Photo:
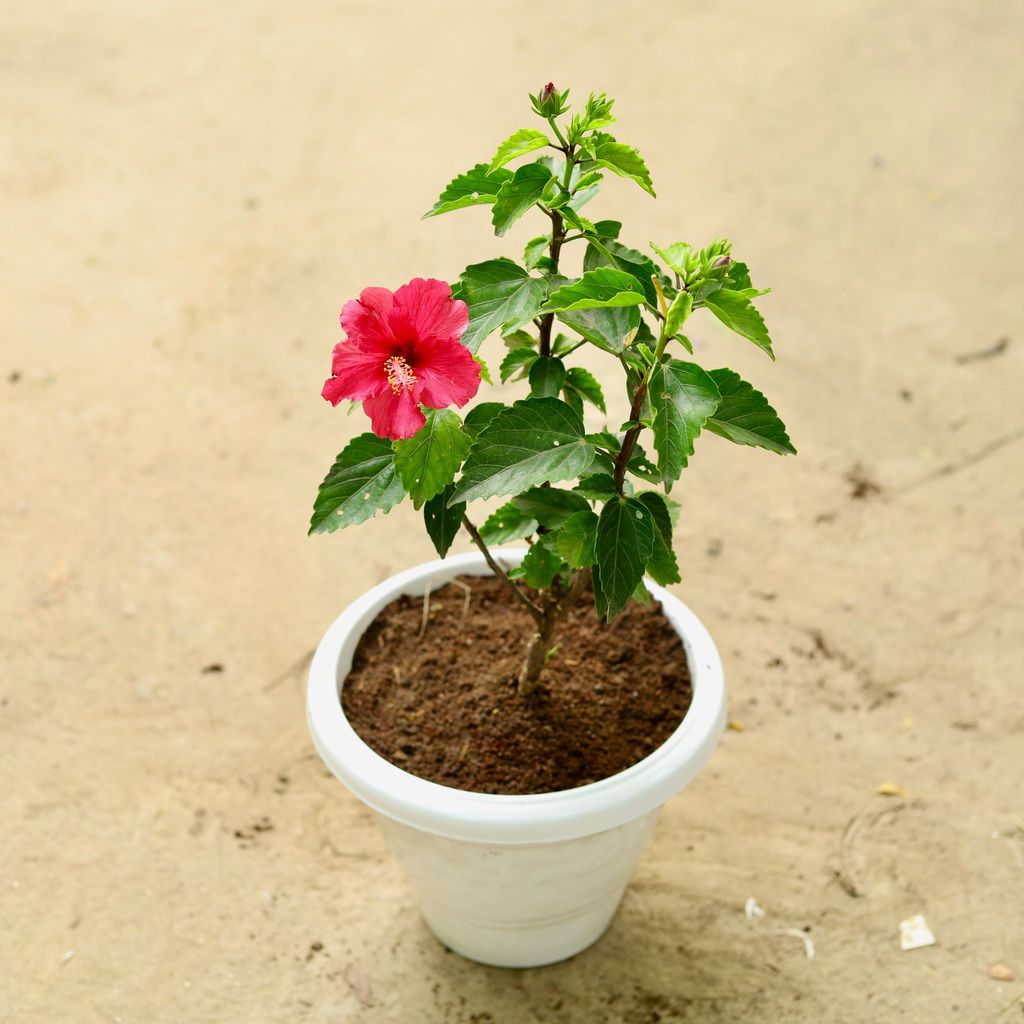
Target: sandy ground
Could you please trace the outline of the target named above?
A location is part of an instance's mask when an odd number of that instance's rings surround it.
[[[580,1022],[994,1022],[1024,1020],[1024,693],[1021,687],[1024,451],[1021,195],[1024,14],[1015,2],[562,3],[127,3],[6,4],[0,24],[0,427],[0,612],[4,669],[0,681],[0,1019],[12,1022]],[[319,400],[340,304],[365,285],[456,274],[467,263],[519,249],[530,227],[497,244],[480,210],[420,222],[442,184],[528,120],[524,93],[546,80],[618,96],[622,136],[646,153],[661,199],[613,181],[598,211],[622,216],[635,243],[730,234],[773,295],[765,303],[780,362],[709,326],[699,337],[701,359],[731,364],[769,392],[802,452],[794,461],[707,440],[683,480],[684,597],[711,627],[725,656],[735,721],[707,771],[671,805],[610,933],[591,951],[555,968],[517,972],[480,968],[444,951],[428,934],[370,816],[320,766],[305,731],[301,662],[327,624],[359,591],[433,553],[411,509],[331,538],[304,537],[312,492],[336,452],[363,425]],[[938,944],[901,953],[898,921],[923,912]],[[813,961],[784,929],[806,929],[817,950]],[[745,920],[748,896],[765,907],[764,919]],[[1017,975],[1010,983],[987,976],[997,962]],[[876,794],[886,781],[906,788],[905,798]]]

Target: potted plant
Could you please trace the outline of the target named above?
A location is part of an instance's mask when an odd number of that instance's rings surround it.
[[[610,135],[613,101],[597,93],[569,117],[568,94],[549,84],[530,100],[544,127],[519,129],[500,145],[493,158],[452,179],[426,217],[484,205],[500,237],[531,210],[543,216],[547,232],[528,241],[521,263],[503,257],[467,266],[455,284],[417,278],[395,291],[371,286],[345,305],[324,399],[360,403],[372,427],[345,446],[318,490],[310,533],[353,526],[411,499],[441,559],[396,575],[358,598],[328,629],[311,664],[307,710],[314,742],[330,769],[375,811],[415,887],[427,922],[445,944],[472,959],[505,966],[534,966],[569,957],[595,941],[607,926],[663,803],[697,774],[718,742],[725,720],[724,676],[713,640],[690,610],[662,587],[681,581],[672,539],[677,507],[668,495],[704,432],[780,454],[794,452],[782,422],[762,394],[730,369],[698,366],[688,335],[699,314],[713,317],[775,358],[746,265],[732,257],[731,243],[651,245],[652,256],[628,245],[616,220],[589,220],[582,212],[610,173],[655,193],[642,156]],[[630,400],[628,420],[595,430],[606,405],[599,381],[571,357],[585,345],[600,350],[614,364]],[[511,403],[485,400],[458,414],[492,378],[478,350],[494,334],[502,338],[501,382],[521,381],[522,396]],[[456,535],[464,529],[477,550],[446,559]],[[471,505],[496,497],[503,503],[482,522]]]

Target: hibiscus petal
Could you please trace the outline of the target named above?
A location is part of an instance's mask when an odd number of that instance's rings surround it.
[[[393,307],[394,296],[388,289],[379,287],[370,287],[362,290],[359,299],[347,302],[341,311],[340,318],[341,325],[350,340],[365,347],[388,348],[394,346],[394,337],[389,322]]]
[[[388,385],[384,364],[386,356],[378,351],[368,350],[351,342],[340,342],[334,346],[332,361],[332,378],[327,379],[322,392],[322,396],[335,405],[343,398],[359,401],[379,395]]]
[[[411,392],[403,387],[397,395],[389,389],[378,396],[369,399],[363,402],[363,409],[371,420],[371,428],[378,437],[384,437],[396,440],[411,437],[425,424],[426,420]]]
[[[395,336],[401,341],[458,340],[468,325],[468,308],[465,302],[451,299],[451,286],[442,280],[417,278],[402,286],[394,294],[394,303],[390,316],[390,323]]]
[[[424,404],[438,409],[453,405],[461,407],[478,392],[481,376],[480,367],[467,348],[457,341],[448,341],[423,342],[417,346],[415,354],[415,370],[418,380],[416,390],[418,400]]]

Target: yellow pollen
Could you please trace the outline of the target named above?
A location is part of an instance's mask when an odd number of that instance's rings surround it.
[[[384,368],[390,387],[394,394],[400,394],[403,388],[409,390],[416,384],[417,378],[414,372],[404,357],[398,356],[391,356],[384,362]]]

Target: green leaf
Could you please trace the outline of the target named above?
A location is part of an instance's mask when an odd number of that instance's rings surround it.
[[[550,243],[550,239],[546,236],[540,236],[528,242],[524,251],[524,263],[528,269],[535,269],[541,258],[547,256]]]
[[[577,392],[565,386],[562,391],[562,398],[582,419],[585,411],[582,396]]]
[[[566,376],[565,366],[561,359],[553,356],[538,356],[531,366],[529,372],[529,379],[532,396],[540,398],[545,397],[557,397],[561,389]]]
[[[693,452],[693,441],[708,420],[715,412],[721,397],[714,379],[705,371],[695,364],[673,359],[656,367],[650,380],[649,397],[654,416],[653,423],[654,443],[659,455],[659,467],[666,489],[677,479]]]
[[[595,547],[598,516],[588,508],[572,514],[564,523],[555,536],[556,547],[562,558],[571,568],[582,568],[593,564],[596,560]]]
[[[572,367],[565,374],[564,387],[577,393],[598,408],[601,412],[607,412],[602,388],[594,375],[582,367]]]
[[[510,171],[504,170],[489,171],[487,164],[481,163],[455,178],[445,187],[435,205],[424,215],[424,219],[471,206],[493,203],[502,185],[513,177]]]
[[[651,242],[650,246],[663,262],[682,278],[686,280],[688,269],[688,262],[693,252],[692,246],[684,242],[676,242],[664,249]]]
[[[707,422],[707,429],[738,444],[760,447],[784,455],[797,453],[789,438],[785,426],[763,394],[756,390],[733,371],[723,368],[710,371],[710,375],[718,385],[722,398],[714,414]]]
[[[641,315],[637,306],[618,307],[577,310],[558,314],[559,320],[593,344],[610,353],[620,355],[635,335],[641,323]]]
[[[587,271],[579,280],[556,289],[545,304],[541,312],[558,312],[600,308],[634,306],[642,304],[646,301],[642,286],[631,274],[607,267]]]
[[[426,413],[426,424],[410,438],[395,442],[394,466],[406,490],[413,499],[416,508],[437,494],[453,481],[455,474],[471,449],[472,439],[462,429],[460,417],[454,411],[429,409]]]
[[[534,163],[521,166],[509,181],[503,183],[494,202],[492,221],[496,235],[501,236],[532,206],[541,198],[548,183],[552,177],[550,171],[541,164]]]
[[[538,353],[532,349],[524,348],[516,348],[507,353],[501,362],[499,372],[502,383],[524,377],[529,369],[538,358]]]
[[[544,300],[545,288],[543,280],[529,276],[527,271],[510,260],[502,258],[469,266],[460,276],[461,297],[469,307],[469,324],[460,341],[475,354],[483,340],[495,330],[501,328],[514,329],[530,321]]]
[[[490,374],[489,368],[484,360],[478,355],[474,355],[473,358],[480,368],[481,375],[481,379],[489,385],[493,385],[493,380]]]
[[[490,163],[489,168],[492,172],[517,158],[552,144],[545,133],[532,129],[524,128],[515,132],[500,145]]]
[[[528,490],[512,499],[511,503],[523,514],[530,517],[546,528],[553,529],[559,527],[574,513],[588,509],[587,500],[578,493],[553,487],[536,487]]]
[[[538,521],[525,513],[511,501],[498,508],[481,526],[480,531],[483,540],[490,545],[502,544],[529,536],[537,531]]]
[[[457,503],[449,508],[447,503],[455,488],[450,483],[446,488],[425,503],[423,509],[426,530],[440,557],[445,558],[461,526],[466,507],[464,503]]]
[[[586,475],[580,478],[574,490],[586,498],[595,501],[607,501],[616,495],[616,491],[613,476],[609,473],[595,473]]]
[[[586,218],[575,211],[571,205],[562,208],[561,213],[564,220],[572,227],[576,230],[586,234],[590,234],[594,232],[594,224]]]
[[[771,289],[757,289],[752,286],[748,268],[746,264],[740,261],[732,261],[729,266],[724,281],[724,287],[742,294],[748,298],[754,298],[768,293]]]
[[[642,580],[646,563],[651,557],[654,541],[652,520],[646,506],[634,498],[614,498],[602,508],[597,527],[595,549],[599,582],[595,594],[598,612],[609,621],[622,610]]]
[[[631,275],[642,286],[646,300],[653,307],[657,306],[657,293],[651,278],[658,273],[658,268],[649,257],[612,239],[591,239],[585,253],[583,266],[585,271],[607,266],[620,270]]]
[[[539,340],[527,332],[522,330],[515,330],[503,335],[503,342],[508,349],[527,348],[536,348]]]
[[[594,234],[601,239],[609,239],[614,240],[618,239],[622,226],[621,222],[609,219],[596,222],[594,226]]]
[[[502,402],[484,402],[472,408],[466,415],[463,426],[464,430],[472,437],[476,436],[494,417],[506,407]]]
[[[764,320],[747,295],[728,289],[720,289],[707,296],[703,300],[704,305],[711,310],[720,321],[732,330],[751,341],[765,352],[774,360],[772,345]]]
[[[593,171],[581,176],[579,180],[575,185],[575,191],[567,205],[574,211],[578,211],[598,194],[603,176],[599,172]]]
[[[583,420],[566,404],[554,398],[530,398],[516,403],[496,416],[478,438],[463,468],[462,476],[456,487],[457,498],[466,502],[498,495],[519,493],[529,487],[574,478],[584,472],[596,458],[596,449],[584,440]]]
[[[593,137],[593,152],[597,163],[619,175],[634,180],[653,197],[655,193],[650,174],[643,159],[636,149],[617,141],[609,135],[597,132]]]
[[[689,293],[681,291],[676,296],[669,308],[664,327],[665,333],[670,338],[676,335],[692,311],[693,303],[692,297]]]
[[[658,583],[664,585],[680,582],[681,578],[672,544],[672,521],[669,509],[663,496],[655,492],[645,492],[638,495],[637,499],[646,507],[651,517],[654,528],[652,554],[646,566],[646,572]]]
[[[527,585],[536,589],[545,589],[549,587],[562,564],[561,557],[543,542],[536,542],[530,548],[515,575],[523,580]]]
[[[308,533],[321,533],[360,523],[372,517],[377,510],[388,512],[404,497],[405,491],[395,471],[393,449],[390,441],[377,437],[371,433],[365,433],[353,439],[337,457],[331,469],[319,487]]]

